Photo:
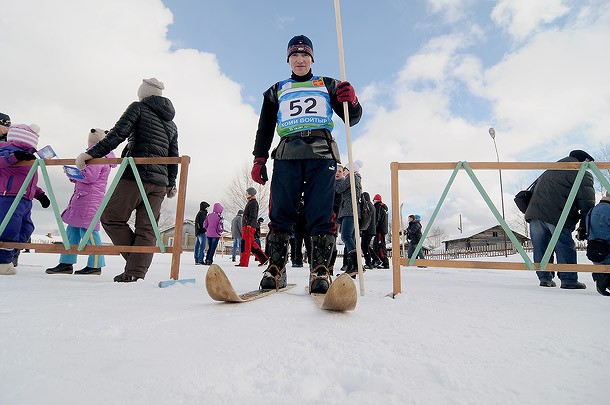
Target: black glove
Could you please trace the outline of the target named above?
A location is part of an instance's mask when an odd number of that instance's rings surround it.
[[[28,161],[35,160],[36,156],[31,153],[19,150],[18,150],[14,152],[14,154],[15,158],[19,161]]]
[[[577,240],[582,241],[587,240],[588,234],[587,236],[586,228],[581,226],[582,227],[577,228]]]
[[[40,203],[43,208],[48,208],[50,205],[50,201],[48,197],[44,193],[35,197]]]

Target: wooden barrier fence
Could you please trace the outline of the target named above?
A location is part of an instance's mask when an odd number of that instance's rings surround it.
[[[184,220],[186,193],[186,188],[188,177],[188,167],[190,163],[190,157],[185,155],[180,157],[166,158],[99,158],[88,160],[86,164],[125,164],[124,159],[131,159],[134,164],[179,164],[179,170],[177,202],[175,221],[175,231],[173,247],[165,247],[159,239],[157,246],[120,246],[114,245],[108,246],[72,245],[68,248],[63,244],[46,244],[30,243],[0,242],[0,247],[7,248],[29,249],[42,253],[59,253],[86,255],[92,254],[117,255],[123,252],[148,253],[171,253],[172,257],[170,273],[170,279],[177,280],[179,276],[180,256],[182,252],[182,228]],[[15,165],[31,166],[37,162],[43,170],[43,176],[52,206],[57,218],[59,218],[58,209],[45,166],[75,165],[75,159],[52,159],[44,160],[40,159],[36,161],[20,162]],[[64,237],[65,235],[63,224],[58,223]],[[154,225],[158,234],[158,226]],[[111,185],[109,192],[113,190]]]
[[[430,162],[408,163],[390,162],[391,176],[392,231],[392,253],[400,252],[392,255],[393,285],[392,296],[402,293],[400,266],[414,266],[412,265],[438,267],[501,270],[535,270],[573,272],[599,272],[610,273],[610,265],[576,264],[558,264],[550,263],[551,255],[576,193],[586,170],[590,169],[606,190],[610,190],[610,184],[599,169],[610,169],[610,162],[451,162]],[[533,263],[523,249],[476,177],[474,170],[578,170],[579,172],[557,227],[550,244],[541,263]],[[521,255],[523,262],[506,262],[455,260],[432,260],[416,258],[446,196],[459,170],[465,170],[492,212]],[[399,182],[398,177],[399,171],[412,170],[423,171],[452,170],[453,172],[432,216],[411,259],[401,256],[400,243],[400,219]]]

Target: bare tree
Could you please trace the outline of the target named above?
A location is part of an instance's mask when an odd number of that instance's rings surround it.
[[[239,209],[243,209],[246,203],[245,190],[252,186],[257,192],[256,196],[259,204],[259,217],[268,218],[270,191],[269,182],[264,186],[262,186],[252,180],[250,173],[251,169],[248,165],[244,165],[235,175],[228,185],[226,191],[225,196],[222,201],[225,213],[229,213],[236,214]],[[268,174],[270,178],[271,173]]]
[[[610,162],[610,144],[600,144],[600,148],[597,154],[596,159],[597,161]],[[595,176],[595,182],[596,190],[600,192],[604,192],[604,187]],[[599,169],[604,175],[606,179],[610,180],[610,169]]]
[[[444,229],[439,226],[433,226],[430,230],[426,238],[425,243],[432,248],[436,248],[440,246],[442,242],[448,235]]]

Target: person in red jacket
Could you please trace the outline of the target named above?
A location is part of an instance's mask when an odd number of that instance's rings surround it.
[[[257,227],[259,205],[256,196],[256,189],[251,187],[246,190],[247,203],[243,211],[242,224],[242,233],[243,243],[242,252],[240,256],[240,260],[236,267],[248,267],[250,255],[252,252],[261,265],[263,265],[268,261],[268,257],[255,240],[255,235]]]

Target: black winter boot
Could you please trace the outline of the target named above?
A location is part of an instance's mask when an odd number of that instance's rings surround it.
[[[310,266],[309,293],[325,294],[328,290],[332,281],[329,270],[330,262],[335,246],[335,237],[332,235],[318,235],[312,237],[312,262]]]
[[[355,278],[358,273],[357,258],[357,252],[355,249],[351,251],[345,256],[347,256],[346,260],[347,266],[345,273],[349,275],[353,278]]]
[[[268,260],[269,265],[263,274],[259,287],[261,290],[270,289],[278,289],[286,287],[287,283],[286,269],[285,267],[287,260],[289,240],[289,235],[281,232],[269,234],[267,238]]]
[[[94,268],[87,266],[82,269],[78,270],[75,271],[74,274],[87,275],[100,275],[101,273],[101,268]]]
[[[58,265],[52,268],[50,268],[46,269],[46,273],[49,274],[72,274],[73,272],[73,265],[71,264],[59,263]]]

